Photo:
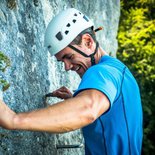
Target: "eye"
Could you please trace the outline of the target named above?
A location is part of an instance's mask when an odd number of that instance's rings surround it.
[[[72,60],[74,56],[74,54],[67,54],[63,56],[62,59],[62,60],[65,59]]]
[[[67,56],[66,57],[66,58],[71,60],[72,58],[73,60],[74,55],[72,54]]]

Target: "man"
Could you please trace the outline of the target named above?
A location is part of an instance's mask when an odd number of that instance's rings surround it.
[[[72,8],[61,12],[50,22],[47,28],[45,36],[45,45],[51,54],[55,56],[58,61],[62,61],[64,63],[66,71],[71,70],[75,71],[81,78],[81,83],[73,96],[67,88],[63,87],[48,95],[66,99],[63,101],[43,109],[17,114],[11,110],[1,101],[0,110],[0,126],[7,129],[16,130],[47,131],[45,132],[60,133],[67,132],[81,128],[82,128],[83,134],[85,141],[85,151],[86,155],[102,155],[106,154],[115,155],[134,155],[141,154],[142,136],[142,111],[139,90],[137,83],[127,67],[118,60],[107,55],[103,49],[101,48],[96,40],[95,33],[98,29],[94,31],[94,25],[86,16],[79,11]]]

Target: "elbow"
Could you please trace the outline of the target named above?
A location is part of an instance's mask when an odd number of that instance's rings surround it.
[[[92,123],[96,120],[96,117],[93,115],[95,114],[89,113],[86,118],[86,124],[88,125]]]
[[[97,114],[94,106],[94,103],[91,99],[90,101],[86,103],[83,107],[83,111],[82,109],[83,113],[82,111],[82,116],[81,116],[83,120],[85,125],[88,125],[94,122],[97,118]]]

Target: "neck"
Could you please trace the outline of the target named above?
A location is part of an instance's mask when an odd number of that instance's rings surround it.
[[[102,56],[107,55],[107,53],[100,47],[99,46],[97,53],[95,55],[96,65],[98,63]]]

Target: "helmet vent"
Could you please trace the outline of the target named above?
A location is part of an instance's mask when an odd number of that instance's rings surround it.
[[[59,31],[56,35],[56,37],[60,42],[63,38],[62,33],[60,32]]]
[[[70,27],[70,23],[69,23],[65,26]]]
[[[50,49],[51,47],[51,45],[50,45],[46,48]]]
[[[89,20],[84,14],[83,18],[88,22],[89,22]]]
[[[77,22],[75,21],[77,20],[73,19],[73,23]]]
[[[69,32],[67,29],[65,32],[66,36]]]

